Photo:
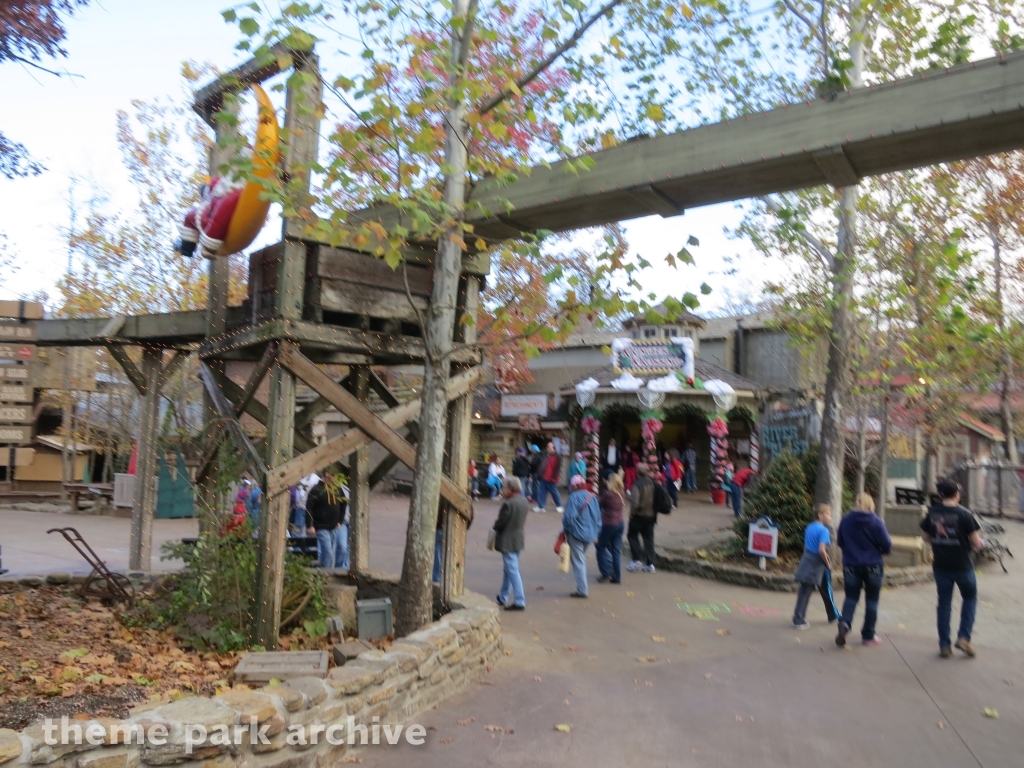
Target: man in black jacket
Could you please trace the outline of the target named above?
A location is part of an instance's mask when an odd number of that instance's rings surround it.
[[[512,466],[512,472],[513,476],[519,479],[522,487],[522,493],[525,497],[530,498],[529,480],[531,476],[531,463],[526,454],[526,449],[520,446],[516,451]]]
[[[650,466],[643,461],[637,467],[638,475],[630,496],[630,512],[627,536],[632,559],[626,569],[631,572],[639,570],[646,572],[655,572],[654,532],[657,519],[655,504],[656,483],[650,477]],[[641,537],[643,541],[643,549],[640,544]]]
[[[317,539],[318,560],[321,567],[328,568],[349,568],[348,528],[345,522],[347,503],[342,486],[330,470],[324,470],[321,474],[321,481],[310,491],[305,508],[309,519],[308,535],[315,535]]]
[[[495,550],[502,553],[503,563],[503,580],[501,589],[496,598],[499,605],[505,607],[511,592],[514,599],[513,605],[507,606],[505,610],[516,611],[525,610],[525,594],[519,570],[519,555],[525,544],[524,528],[529,509],[527,501],[521,494],[521,483],[517,477],[513,477],[508,482],[503,492],[505,499],[493,528],[495,532]]]
[[[937,620],[941,658],[948,658],[952,655],[950,628],[953,589],[955,584],[962,597],[961,617],[957,640],[954,647],[973,658],[976,653],[970,641],[977,604],[977,582],[973,563],[970,557],[971,551],[980,551],[983,545],[980,533],[980,525],[969,510],[960,505],[960,486],[954,480],[942,479],[935,485],[942,502],[931,506],[927,515],[920,523],[923,540],[933,548],[933,572],[938,595]]]

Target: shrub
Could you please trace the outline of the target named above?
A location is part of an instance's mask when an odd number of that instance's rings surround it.
[[[734,528],[745,548],[748,535],[749,523],[762,515],[770,518],[779,528],[779,551],[798,551],[803,545],[803,531],[812,518],[812,497],[807,490],[807,483],[801,461],[788,450],[784,450],[776,456],[761,474],[753,488],[745,495],[743,507],[744,515],[735,521]]]

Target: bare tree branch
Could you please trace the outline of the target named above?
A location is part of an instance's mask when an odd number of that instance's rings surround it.
[[[534,80],[567,51],[574,47],[590,27],[602,17],[610,13],[625,0],[611,0],[600,9],[580,26],[575,32],[529,72],[515,82],[515,88],[510,87],[503,90],[488,100],[477,110],[480,115],[486,114],[506,100],[518,90],[522,89]]]
[[[805,230],[801,230],[790,226],[788,228],[796,234],[807,243],[816,254],[824,267],[831,272],[835,261],[835,255],[813,235]],[[762,197],[761,200],[775,213],[784,220],[783,212],[783,208],[768,197]]]

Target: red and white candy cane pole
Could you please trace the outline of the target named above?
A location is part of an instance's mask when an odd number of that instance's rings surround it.
[[[750,467],[754,472],[759,472],[759,424],[755,424],[751,430],[750,441],[750,453],[749,457]]]

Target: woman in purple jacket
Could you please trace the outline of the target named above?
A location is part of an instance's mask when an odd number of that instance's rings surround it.
[[[876,646],[882,643],[875,633],[879,597],[883,581],[884,570],[883,555],[890,553],[892,544],[890,536],[883,521],[876,515],[874,501],[870,495],[862,492],[858,497],[858,507],[844,516],[838,528],[837,543],[843,554],[844,588],[845,598],[835,643],[839,646],[845,645],[862,587],[865,594],[865,615],[861,633],[864,646]]]

